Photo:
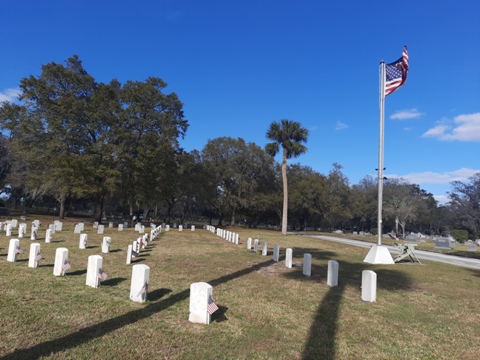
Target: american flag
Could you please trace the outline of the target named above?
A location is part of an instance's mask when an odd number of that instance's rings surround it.
[[[107,275],[103,270],[101,267],[99,270],[98,277],[100,281],[105,281],[107,279]]]
[[[15,253],[18,254],[23,254],[24,252],[18,245],[15,250]]]
[[[41,256],[40,252],[38,252],[35,258],[35,262],[36,260],[37,262],[43,259],[42,254]]]
[[[208,303],[207,310],[208,314],[212,314],[219,309],[217,305],[212,301],[209,305]]]
[[[67,260],[65,260],[64,263],[61,268],[63,273],[64,275],[65,273],[65,272],[71,268],[71,267]]]
[[[404,84],[406,80],[409,67],[409,61],[407,49],[407,46],[405,46],[402,53],[402,57],[396,61],[385,66],[385,96],[389,95]]]
[[[137,295],[137,297],[141,295],[146,294],[148,290],[148,284],[146,281],[145,283]]]

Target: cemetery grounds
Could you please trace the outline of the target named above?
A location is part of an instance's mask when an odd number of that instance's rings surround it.
[[[240,234],[240,245],[235,245],[197,225],[194,232],[189,229],[164,231],[127,265],[127,248],[139,235],[130,227],[121,232],[106,225],[104,235],[97,234],[91,223],[85,221],[85,232],[88,236],[87,249],[79,250],[79,235],[73,232],[74,222],[63,221],[63,231],[52,234],[52,243],[44,243],[45,229],[52,218],[40,218],[42,224],[35,242],[29,236],[21,239],[20,246],[26,252],[13,263],[7,261],[8,241],[3,230],[0,234],[0,359],[338,359],[480,359],[480,271],[427,261],[417,264],[374,265],[363,263],[367,249],[301,236],[281,236],[279,231],[238,228],[228,228]],[[188,322],[190,283],[205,281],[213,286],[213,299],[219,307],[208,326]],[[147,264],[150,268],[148,299],[144,304],[129,301],[131,272],[133,264]],[[89,255],[101,255],[107,279],[96,289],[85,285],[87,261]],[[377,302],[361,301],[361,281],[363,269],[377,272]],[[62,278],[53,276],[55,249],[59,247],[68,247],[71,267]],[[31,242],[40,243],[43,258],[38,268],[28,268],[28,251]],[[327,262],[335,259],[339,264],[339,287],[327,286]],[[312,277],[302,275],[303,253],[312,253]],[[257,254],[246,249],[247,237],[259,238],[260,248]],[[287,246],[293,249],[293,268],[286,268],[283,260]],[[108,255],[101,252],[102,236],[111,236],[112,242]],[[274,244],[281,246],[279,263],[271,260]],[[263,241],[268,242],[268,256],[260,255]],[[27,218],[27,236],[33,218]]]

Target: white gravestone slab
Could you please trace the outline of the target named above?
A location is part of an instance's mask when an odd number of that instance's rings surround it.
[[[124,226],[122,225],[124,224],[119,224],[118,227],[118,231],[123,231]]]
[[[54,224],[50,224],[49,223],[48,228],[51,232],[51,234],[54,234],[55,232],[55,228]]]
[[[112,237],[105,236],[107,237],[103,237],[102,244],[102,253],[108,253],[110,252],[111,238]]]
[[[57,248],[56,251],[53,273],[54,276],[62,276],[64,275],[66,270],[65,265],[68,264],[68,249],[66,248]]]
[[[78,224],[77,223],[74,227],[74,234],[80,234],[82,230],[81,229],[80,225]]]
[[[103,234],[104,232],[104,225],[98,225],[97,230],[97,234]]]
[[[267,256],[268,250],[268,244],[265,240],[265,242],[263,242],[262,252],[262,256]]]
[[[18,253],[19,254],[22,254],[23,252],[20,248],[19,243],[20,245],[20,243],[19,239],[10,239],[8,253],[7,257],[7,261],[12,262],[16,262]]]
[[[18,224],[18,220],[17,219],[13,219],[11,220],[12,228],[17,228]]]
[[[285,266],[288,268],[292,268],[292,262],[293,252],[292,248],[287,248],[286,251]]]
[[[365,270],[363,271],[362,272],[362,300],[364,301],[371,302],[375,302],[376,300],[377,277],[376,273],[373,271],[369,270]]]
[[[304,254],[303,267],[303,275],[310,277],[311,275],[312,256],[310,253],[306,253]]]
[[[12,236],[12,224],[10,223],[8,223],[6,227],[6,236],[8,237]]]
[[[259,239],[255,239],[254,242],[254,248],[253,250],[256,254],[258,250],[259,240]]]
[[[25,223],[20,223],[19,225],[18,232],[19,238],[23,238],[26,234],[27,230],[27,224]]]
[[[132,275],[130,293],[130,300],[143,303],[147,300],[148,288],[150,268],[144,264],[137,264],[132,267]]]
[[[81,232],[84,231],[84,223],[82,222],[78,224],[79,227]]]
[[[46,243],[51,243],[52,237],[52,231],[51,229],[47,229],[46,231],[45,240]]]
[[[278,262],[279,260],[280,248],[279,244],[275,244],[274,246],[273,257],[273,261]]]
[[[190,285],[189,321],[195,323],[210,324],[210,315],[208,311],[208,306],[212,301],[213,290],[212,286],[205,282],[197,282]]]
[[[183,231],[183,225],[179,225],[179,231]]]
[[[252,249],[252,238],[249,237],[247,240],[247,249],[250,250]]]
[[[132,245],[128,245],[127,251],[127,255],[126,264],[131,264],[132,256],[132,251],[133,247]]]
[[[113,228],[113,222],[109,222],[108,226],[109,228]]]
[[[63,223],[60,221],[56,220],[54,223],[55,227],[55,231],[62,231],[63,227]]]
[[[166,225],[165,227],[165,231],[168,232],[170,229],[170,225]]]
[[[133,250],[132,255],[134,257],[138,257],[140,252],[140,244],[136,239],[134,242],[133,240],[132,247]]]
[[[86,234],[80,234],[79,247],[81,249],[86,249],[88,239],[88,235]]]
[[[98,228],[99,223],[98,222],[94,222],[93,224],[93,228]]]
[[[37,234],[38,228],[34,226],[32,226],[31,231],[31,235],[30,239],[32,240],[36,240],[37,236]]]
[[[40,244],[38,243],[31,243],[30,246],[29,258],[29,262],[28,267],[33,268],[37,268],[38,264],[41,259],[40,250]]]
[[[102,269],[103,261],[103,260],[102,256],[98,255],[92,255],[88,257],[87,273],[86,278],[86,285],[94,288],[98,288],[100,285],[99,270]]]
[[[240,242],[239,234],[237,232],[235,235],[235,240],[234,242],[237,246]]]
[[[337,286],[338,286],[338,282],[339,264],[336,260],[329,260],[328,263],[327,281],[327,285],[332,287]]]
[[[192,232],[195,231],[195,225],[193,225],[192,224],[191,229]]]
[[[32,226],[34,226],[38,229],[39,228],[41,224],[40,220],[35,220],[32,222]]]

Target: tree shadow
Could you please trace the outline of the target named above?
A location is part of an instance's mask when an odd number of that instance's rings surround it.
[[[190,294],[190,287],[164,299],[158,300],[166,294],[172,291],[168,289],[158,289],[148,293],[147,298],[151,302],[140,309],[130,311],[124,314],[84,328],[59,338],[44,342],[38,344],[26,349],[18,349],[7,355],[0,357],[1,360],[28,359],[30,360],[45,357],[50,357],[59,352],[75,347],[111,332],[149,317],[172,306],[177,303],[188,299]],[[240,277],[259,270],[263,267],[271,265],[272,261],[265,261],[209,281],[206,282],[214,287]],[[82,273],[86,273],[85,269]]]
[[[346,288],[353,286],[359,289],[359,299],[361,299],[361,292],[362,272],[365,270],[373,270],[377,275],[377,290],[381,289],[390,291],[407,290],[411,288],[411,278],[397,269],[386,268],[371,264],[365,263],[353,263],[345,261],[337,260],[339,265],[338,282],[338,286],[330,287],[318,306],[316,313],[311,324],[308,338],[304,346],[301,358],[305,360],[322,359],[331,360],[336,359],[336,337],[338,326],[341,301]],[[324,252],[319,249],[299,248],[293,248],[294,254],[304,253],[310,253],[313,258],[324,260],[334,260],[335,253],[329,252]],[[312,280],[325,279],[325,285],[328,273],[328,265],[324,266],[314,266],[312,263]],[[283,276],[296,279],[305,278],[310,279],[303,274],[303,266],[293,267],[293,271],[284,274]]]

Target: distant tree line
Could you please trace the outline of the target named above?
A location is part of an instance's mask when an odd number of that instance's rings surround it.
[[[265,135],[272,142],[264,149],[241,138],[222,137],[210,140],[202,150],[186,152],[178,141],[186,135],[188,123],[183,114],[183,104],[175,93],[165,93],[166,84],[162,79],[151,77],[144,81],[128,81],[123,84],[114,79],[107,84],[97,82],[83,67],[79,57],[73,56],[63,64],[51,63],[42,66],[41,76],[21,79],[19,102],[3,102],[0,106],[0,187],[5,205],[12,207],[23,206],[28,209],[34,206],[56,207],[61,218],[80,210],[91,210],[93,220],[101,220],[103,215],[119,215],[128,218],[140,211],[147,217],[169,221],[174,218],[179,222],[197,220],[224,225],[242,224],[248,226],[288,227],[292,230],[321,230],[374,231],[377,223],[377,180],[368,175],[352,186],[339,164],[334,163],[329,174],[322,174],[298,163],[287,165],[286,160],[305,152],[308,131],[298,123],[288,120],[272,123]],[[412,231],[428,234],[444,234],[454,230],[467,230],[470,238],[480,237],[480,172],[465,182],[453,182],[448,205],[439,206],[433,196],[415,184],[399,179],[384,180],[384,233],[393,230],[400,236]],[[276,163],[273,157],[279,151],[283,151],[282,164]]]

